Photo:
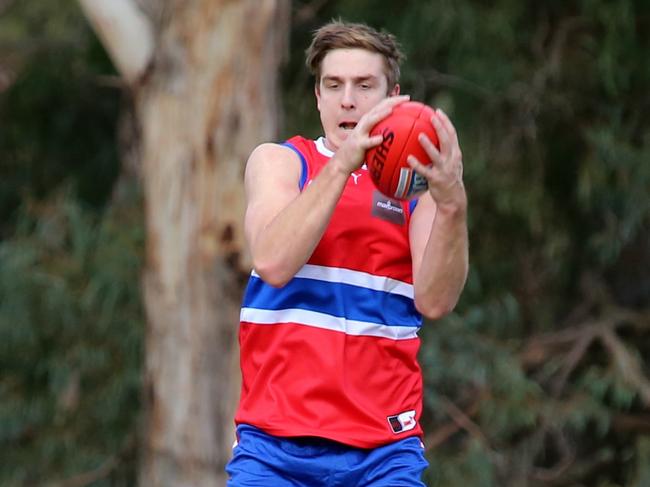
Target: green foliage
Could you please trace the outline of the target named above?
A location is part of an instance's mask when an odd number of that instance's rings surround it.
[[[40,485],[109,466],[106,479],[93,485],[132,485],[135,465],[134,441],[140,407],[140,378],[143,322],[138,283],[143,237],[139,204],[128,209],[101,210],[110,196],[119,166],[115,136],[120,94],[98,77],[115,72],[83,17],[76,2],[58,1],[48,2],[5,1],[0,19],[0,74],[6,84],[0,87],[0,371],[0,486]]]
[[[27,205],[21,212],[13,239],[0,243],[0,371],[0,448],[4,453],[0,466],[0,485],[34,485],[94,470],[111,459],[121,466],[110,485],[119,485],[133,475],[134,446],[140,401],[143,323],[139,292],[139,273],[143,243],[143,232],[139,210],[120,210],[97,216],[83,207],[68,195],[62,195],[42,206]]]
[[[430,466],[424,478],[429,486],[457,486],[490,487],[495,485],[492,480],[495,474],[490,452],[477,441],[471,441],[467,449],[458,455],[435,455],[430,461]]]
[[[75,2],[18,2],[13,3],[0,19],[0,58],[8,61],[0,63],[0,74],[5,68],[14,79],[0,98],[0,223],[0,236],[10,229],[17,208],[24,197],[46,197],[51,190],[71,180],[78,194],[84,201],[97,206],[103,205],[109,196],[119,168],[115,131],[120,102],[120,92],[100,81],[99,76],[113,73],[109,60],[90,30]]]
[[[631,480],[629,483],[630,487],[643,487],[650,484],[650,438],[646,437],[640,437],[635,445],[637,462],[636,463],[636,470],[633,472]]]

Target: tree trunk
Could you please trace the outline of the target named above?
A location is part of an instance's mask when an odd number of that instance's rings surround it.
[[[243,172],[247,156],[256,144],[276,136],[278,64],[284,52],[288,26],[289,0],[171,0],[159,20],[152,63],[136,89],[136,108],[142,131],[143,176],[147,230],[146,268],[143,282],[148,325],[146,345],[146,379],[147,431],[139,482],[144,486],[225,486],[224,466],[229,458],[234,437],[233,414],[238,395],[237,336],[241,292],[248,269],[243,237]]]

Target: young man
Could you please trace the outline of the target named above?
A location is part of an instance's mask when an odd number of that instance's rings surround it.
[[[468,265],[465,191],[462,180],[462,158],[454,126],[439,109],[431,122],[439,135],[439,152],[425,135],[419,139],[434,165],[410,157],[409,164],[428,181],[428,191],[411,203],[390,202],[374,188],[363,163],[366,149],[382,143],[382,137],[368,135],[373,126],[409,97],[399,96],[399,63],[402,57],[393,37],[360,24],[333,22],[317,30],[307,53],[307,64],[315,76],[315,93],[324,136],[315,141],[296,136],[283,145],[263,144],[253,151],[247,164],[245,179],[247,202],[245,230],[254,265],[241,312],[240,337],[243,384],[236,418],[238,442],[228,467],[229,486],[346,486],[422,486],[421,475],[427,465],[421,440],[422,379],[417,356],[422,315],[436,320],[453,309],[465,282]]]

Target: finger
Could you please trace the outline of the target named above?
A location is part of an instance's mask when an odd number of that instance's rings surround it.
[[[386,109],[390,114],[394,107],[409,100],[411,96],[407,95],[401,95],[397,96],[390,96],[383,99],[368,112],[368,115],[373,115],[377,112],[385,113]]]
[[[445,112],[441,109],[436,109],[436,113],[440,118],[442,124],[450,136],[450,139],[457,141],[458,139],[457,132],[453,124]]]
[[[380,103],[381,104],[387,104],[391,106],[395,106],[410,100],[410,95],[405,94],[403,95],[389,96],[383,99]]]
[[[371,148],[375,147],[379,145],[383,142],[383,135],[379,134],[374,136],[369,137],[366,141],[361,144],[364,150],[367,150]]]
[[[432,164],[425,165],[420,162],[414,155],[410,154],[407,157],[407,162],[411,168],[419,174],[428,179],[430,179],[432,172]]]
[[[422,147],[429,157],[432,162],[441,162],[441,156],[440,152],[428,136],[424,133],[420,133],[418,136],[418,141]]]
[[[436,132],[438,138],[439,144],[439,154],[441,155],[441,159],[445,159],[449,157],[452,149],[452,145],[450,141],[450,135],[445,127],[440,120],[437,115],[431,117],[431,122]]]
[[[399,95],[397,96],[390,96],[383,99],[372,108],[368,113],[370,114],[376,111],[383,111],[387,109],[391,112],[394,107],[411,99],[409,95]]]
[[[386,106],[378,107],[369,112],[362,117],[359,122],[360,128],[364,133],[368,133],[374,126],[389,115],[392,111],[392,107],[390,105]]]
[[[378,123],[389,115],[392,111],[394,107],[409,100],[411,96],[407,95],[401,95],[397,96],[393,96],[385,98],[372,109],[362,117],[359,123],[361,125],[361,129],[368,132]]]

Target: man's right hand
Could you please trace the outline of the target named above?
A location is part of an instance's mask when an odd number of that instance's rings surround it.
[[[331,162],[341,172],[348,175],[361,167],[364,162],[366,150],[375,147],[382,143],[383,139],[383,135],[377,135],[371,136],[370,132],[377,124],[391,113],[394,107],[409,100],[410,95],[400,95],[387,97],[381,101],[365,114],[361,118],[356,126],[351,132],[336,152]]]

